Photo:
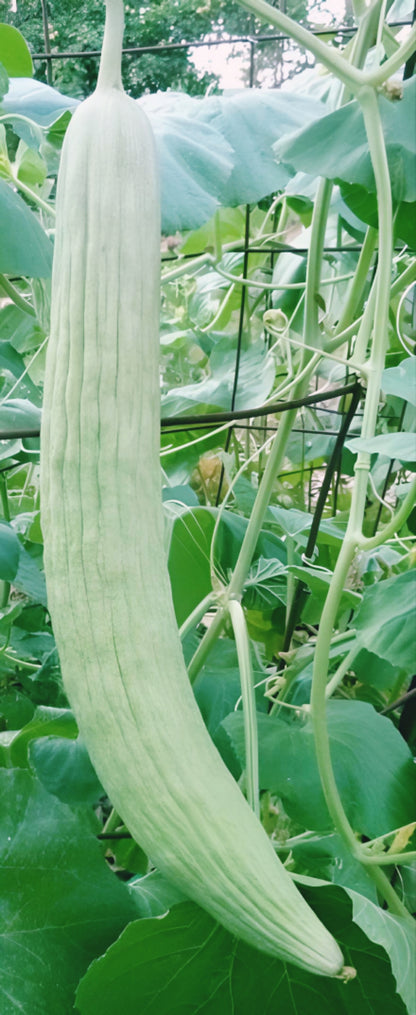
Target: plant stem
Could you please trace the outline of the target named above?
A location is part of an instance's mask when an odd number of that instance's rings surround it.
[[[104,33],[97,84],[97,89],[112,89],[123,90],[121,75],[122,46],[124,30],[124,7],[123,0],[106,0],[106,13]]]
[[[3,292],[6,296],[10,298],[17,307],[26,313],[31,316],[36,317],[34,309],[24,298],[15,286],[2,274],[0,274],[0,292]]]
[[[240,602],[235,599],[229,599],[228,609],[235,637],[240,674],[244,724],[245,750],[246,765],[245,770],[246,789],[248,802],[256,815],[260,819],[259,773],[258,752],[258,743],[255,694],[250,652],[250,645],[244,613]]]
[[[356,477],[345,539],[339,555],[323,611],[316,646],[312,686],[311,705],[317,759],[324,795],[335,827],[355,856],[361,860],[362,850],[358,845],[353,830],[345,813],[336,783],[332,763],[326,717],[327,678],[331,637],[344,584],[358,544],[362,538],[362,525],[364,516],[370,456],[364,453],[357,456]],[[362,435],[369,438],[375,434],[381,377],[385,361],[392,253],[392,207],[389,174],[377,98],[374,92],[366,87],[359,96],[363,111],[376,183],[379,212],[379,259],[375,284],[375,297],[373,343],[367,368],[369,380],[365,402]],[[403,916],[407,911],[397,896],[384,872],[375,866],[368,869],[391,911]]]
[[[216,596],[214,592],[211,592],[201,600],[182,624],[179,630],[180,639],[183,641],[190,632],[201,620],[216,600]]]
[[[367,537],[361,536],[358,542],[359,547],[364,551],[372,550],[383,543],[388,539],[395,535],[405,523],[416,503],[416,477],[412,482],[409,490],[401,505],[389,521],[377,534],[372,537]]]
[[[13,173],[13,180],[17,188],[27,197],[41,209],[49,215],[55,218],[55,210],[53,206],[49,204],[38,194],[31,188],[22,182],[22,181],[17,174]]]
[[[284,457],[288,440],[296,417],[297,410],[293,409],[285,413],[280,422],[278,431],[270,452],[253,508],[247,527],[239,554],[228,589],[228,597],[233,598],[241,598],[244,584],[254,553],[270,498],[273,487]],[[304,384],[300,391],[297,385],[294,392],[295,397],[301,397],[304,390]]]
[[[190,682],[194,682],[208,655],[223,629],[226,620],[226,616],[223,606],[217,610],[212,620],[192,658],[187,668]]]
[[[322,338],[319,327],[319,311],[317,299],[320,287],[326,226],[333,188],[332,182],[323,178],[320,181],[313,211],[309,254],[307,262],[304,317],[303,338],[305,344],[318,349],[322,347]]]
[[[356,270],[351,284],[349,288],[344,307],[338,321],[335,331],[335,335],[337,335],[345,330],[350,324],[354,318],[357,306],[361,300],[377,241],[377,230],[370,226],[367,230],[363,245],[360,253]]]

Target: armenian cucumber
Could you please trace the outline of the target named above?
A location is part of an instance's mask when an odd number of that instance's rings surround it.
[[[68,697],[100,780],[127,828],[164,874],[233,933],[259,949],[322,975],[340,975],[344,959],[336,942],[303,899],[209,737],[188,680],[175,619],[164,549],[159,456],[159,320],[160,220],[157,161],[151,128],[138,104],[124,93],[121,82],[122,0],[109,0],[97,90],[76,109],[65,138],[57,188],[57,213],[52,285],[52,318],[46,370],[41,445],[41,496],[48,602]]]

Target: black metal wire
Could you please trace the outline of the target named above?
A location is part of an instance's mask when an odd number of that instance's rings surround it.
[[[123,55],[151,53],[160,53],[193,48],[207,48],[226,45],[230,46],[241,44],[255,46],[271,42],[294,41],[290,35],[282,33],[271,33],[267,34],[235,36],[228,39],[216,39],[165,43],[153,45],[126,47],[122,49]],[[99,58],[102,50],[70,51],[39,53],[32,54],[32,59],[36,61],[67,59]],[[326,28],[309,29],[311,35],[320,37],[327,36],[350,36],[355,34],[357,30],[355,26],[334,26]],[[392,22],[388,28],[400,28],[412,24],[405,20]]]

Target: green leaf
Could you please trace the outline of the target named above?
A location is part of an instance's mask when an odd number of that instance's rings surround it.
[[[57,90],[42,82],[22,76],[21,80],[11,80],[8,93],[3,104],[4,111],[9,114],[16,113],[25,116],[43,126],[51,126],[68,110],[74,110],[79,104],[79,100],[63,95]],[[27,142],[29,138],[19,132],[19,136],[24,136]]]
[[[222,638],[213,648],[210,653],[207,662],[201,670],[193,684],[194,693],[207,728],[213,738],[222,721],[234,708],[241,694],[241,684],[235,642]]]
[[[63,802],[69,804],[82,804],[91,805],[97,802],[104,792],[98,780],[90,760],[86,747],[79,737],[75,739],[62,738],[58,736],[51,735],[32,740],[29,745],[29,757],[30,763],[40,781],[48,792],[56,796]]]
[[[42,332],[36,319],[16,306],[9,303],[0,310],[0,332],[3,338],[15,349],[18,354],[24,354],[38,348],[44,337],[44,333]]]
[[[210,559],[211,544],[217,512],[215,508],[201,506],[183,511],[178,504],[173,511],[171,529],[169,540],[169,566],[175,610],[178,624],[182,623],[205,596],[212,591]],[[243,518],[225,510],[222,514],[215,542],[215,567],[222,576],[226,576],[235,565],[248,522]],[[273,534],[262,530],[257,543],[254,560],[261,556],[286,560],[286,550],[281,540]]]
[[[401,462],[412,462],[416,461],[416,434],[412,433],[398,432],[399,433],[384,434],[370,438],[354,438],[347,441],[345,446],[355,453],[362,452],[382,455]]]
[[[10,582],[16,577],[21,549],[21,545],[17,536],[14,530],[8,522],[0,520],[0,579],[4,581]]]
[[[0,273],[30,276],[36,278],[48,278],[51,273],[53,248],[51,242],[39,223],[35,215],[23,200],[4,180],[0,180]]]
[[[416,405],[416,356],[409,356],[402,361],[398,366],[383,370],[381,387],[384,393],[398,396],[413,405]]]
[[[190,411],[194,413],[217,409],[230,409],[235,376],[236,354],[236,344],[228,337],[217,344],[210,358],[210,376],[203,381],[171,389],[168,394],[162,397],[162,415],[177,415]],[[253,344],[242,353],[240,361],[238,390],[235,405],[236,410],[261,405],[270,393],[274,381],[275,369],[273,359],[268,355],[263,342]]]
[[[173,522],[169,548],[169,569],[171,580],[173,598],[177,622],[181,624],[198,604],[212,590],[210,571],[210,549],[215,520],[215,511],[201,507],[179,512],[175,509],[176,516]]]
[[[44,706],[39,706],[31,719],[22,729],[14,734],[12,740],[8,740],[9,765],[18,768],[24,768],[28,766],[28,753],[29,745],[34,739],[50,735],[75,739],[79,732],[74,718],[70,709],[61,709]]]
[[[390,720],[376,713],[372,706],[364,702],[335,700],[328,703],[327,714],[332,760],[337,783],[348,818],[354,829],[370,838],[376,837],[410,822],[414,817],[413,806],[416,790],[416,770],[409,748]],[[307,829],[326,831],[332,827],[321,786],[316,759],[312,723],[309,716],[286,721],[278,716],[258,715],[260,788],[274,792],[280,797],[289,816]],[[245,758],[243,716],[237,712],[223,720],[223,726],[230,737],[235,751],[244,768]]]
[[[345,888],[352,888],[373,902],[377,904],[377,891],[375,883],[369,875],[367,870],[352,854],[341,838],[337,833],[333,832],[325,835],[300,836],[297,843],[290,844],[290,854],[295,863],[295,869],[297,873],[304,874],[317,878],[322,878]]]
[[[348,103],[274,145],[274,150],[279,160],[296,171],[303,171],[315,176],[323,176],[336,182],[356,183],[370,191],[375,191],[375,181],[361,109],[357,101]],[[409,123],[413,122],[416,82],[415,78],[403,83],[403,98],[399,101],[390,101],[382,95],[379,96],[379,105],[385,139],[394,200],[413,202],[416,198],[416,139],[414,131],[409,130]]]
[[[232,152],[227,140],[212,126],[197,122],[194,117],[188,117],[187,112],[193,100],[183,95],[176,97],[161,94],[144,97],[140,101],[152,124],[159,156],[161,183],[162,231],[167,234],[174,233],[178,229],[194,229],[210,218],[220,203],[220,195],[232,169]]]
[[[251,1015],[333,1015],[336,1011],[349,1015],[369,1015],[388,1010],[389,1015],[405,1015],[405,1008],[395,991],[395,984],[384,950],[370,943],[363,933],[351,920],[351,902],[342,890],[331,886],[305,892],[319,915],[340,941],[347,963],[357,969],[357,977],[346,985],[335,979],[321,978],[254,950],[233,938],[200,909],[190,902],[177,905],[167,916],[137,921],[129,925],[103,957],[93,963],[79,985],[76,1002],[80,1015],[112,1015],[120,1008],[124,1015]]]
[[[15,349],[9,341],[0,340],[0,370],[6,371],[19,381],[18,385],[12,384],[18,395],[23,399],[27,399],[39,404],[41,400],[41,393],[31,379],[28,373],[23,376],[26,365],[23,358]],[[3,323],[1,315],[0,316],[0,322]],[[8,387],[12,386],[9,383]]]
[[[407,1007],[408,1015],[412,1015],[416,1010],[416,926],[411,922],[382,909],[352,889],[346,889],[353,903],[353,920],[365,933],[369,939],[382,946],[389,956],[397,985],[397,990]]]
[[[0,429],[3,431],[12,431],[24,429],[40,429],[41,413],[40,409],[28,400],[24,399],[11,399],[0,406]]]
[[[308,586],[312,594],[303,613],[303,617],[306,622],[312,623],[319,622],[320,615],[326,598],[331,581],[333,576],[331,572],[327,572],[310,567],[291,565],[287,569]],[[344,589],[341,596],[339,605],[338,614],[350,609],[356,609],[361,600],[361,595],[348,589]]]
[[[28,723],[33,715],[34,709],[34,705],[28,698],[15,688],[8,690],[0,690],[0,715],[3,721],[1,725],[6,724],[8,730],[16,730]]]
[[[47,175],[47,167],[45,161],[38,152],[21,140],[16,153],[15,163],[18,179],[30,187],[44,184]]]
[[[33,74],[33,67],[30,52],[24,38],[17,28],[8,24],[0,24],[0,61],[10,77],[31,77]]]
[[[272,148],[274,140],[321,116],[326,108],[315,99],[274,90],[240,89],[226,95],[194,98],[181,93],[160,93],[144,96],[139,100],[151,122],[159,154],[162,198],[162,228],[164,233],[173,233],[178,229],[194,229],[206,222],[220,205],[227,206],[257,201],[285,185],[289,175],[286,169],[276,163]],[[39,123],[50,125],[66,109],[75,107],[76,101],[39,82],[13,83],[5,105],[7,111],[24,113]]]
[[[44,573],[40,569],[39,565],[24,546],[22,546],[19,562],[19,566],[14,579],[14,587],[31,599],[45,606],[47,605],[46,585]]]
[[[345,206],[352,211],[353,215],[358,217],[361,221],[378,229],[378,212],[377,197],[374,191],[368,191],[366,187],[355,184],[350,184],[340,181],[340,191],[345,213]],[[396,240],[400,239],[410,246],[413,242],[416,223],[416,201],[403,201],[395,200],[394,205],[393,232]]]
[[[369,586],[364,591],[361,605],[354,619],[354,626],[357,632],[357,640],[362,647],[386,660],[394,667],[398,667],[411,676],[414,671],[414,645],[409,633],[413,628],[416,593],[416,571],[411,570]]]
[[[129,880],[129,888],[133,895],[139,915],[143,918],[155,917],[164,915],[174,906],[186,900],[186,898],[180,890],[173,885],[156,869],[145,875]]]
[[[360,682],[366,684],[373,686],[382,692],[392,692],[399,676],[401,669],[400,665],[393,665],[374,652],[363,648],[358,652],[353,661],[351,667]]]
[[[108,869],[92,830],[92,818],[75,812],[45,791],[41,784],[27,771],[3,769],[0,773],[0,803],[2,815],[0,834],[0,913],[2,948],[0,963],[0,1010],[5,1015],[68,1015],[72,1010],[76,985],[93,958],[110,945],[127,921],[136,915],[133,899],[126,888]]]

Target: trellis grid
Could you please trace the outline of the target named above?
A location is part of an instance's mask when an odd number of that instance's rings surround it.
[[[324,482],[319,482],[318,497],[312,498],[313,475],[317,468],[303,464],[302,471],[306,477],[309,473],[308,494],[308,509],[313,508],[316,517],[308,546],[311,555],[318,525],[324,509],[329,487],[333,482],[335,494],[332,505],[333,515],[337,508],[337,493],[342,478],[341,465],[342,448],[352,420],[358,416],[361,390],[359,382],[346,376],[344,383],[332,389],[318,389],[298,401],[278,401],[259,408],[248,407],[243,410],[236,410],[236,404],[247,300],[247,288],[242,284],[236,351],[234,379],[229,410],[207,414],[182,415],[178,417],[161,417],[161,430],[166,433],[186,433],[189,429],[209,432],[222,423],[229,423],[224,449],[228,451],[235,426],[239,431],[248,430],[255,435],[261,429],[262,434],[276,432],[278,425],[275,416],[296,407],[302,409],[310,405],[319,405],[322,412],[327,411],[339,418],[339,429],[324,430],[325,435],[336,439],[326,466]],[[261,47],[272,43],[281,48],[294,43],[288,34],[270,32],[257,34],[153,45],[125,47],[122,54],[139,56],[146,54],[160,55],[177,50],[247,47],[248,89],[255,86],[256,54]],[[33,62],[45,65],[46,82],[53,87],[54,81],[53,69],[55,61],[97,59],[97,69],[101,50],[65,51],[52,51],[50,42],[47,6],[46,0],[42,0],[43,26],[45,51],[32,54]],[[244,243],[236,244],[232,251],[243,253],[243,278],[248,278],[250,256],[257,253],[269,253],[271,270],[277,255],[287,252],[301,256],[308,253],[307,249],[280,242],[266,247],[257,248],[250,244],[250,206],[246,206]],[[335,25],[317,29],[312,34],[331,37],[338,43],[354,35],[356,28],[351,25]],[[34,428],[0,432],[0,439],[39,437],[39,430]],[[361,246],[353,243],[326,247],[325,253],[360,252]],[[316,429],[307,428],[302,414],[295,430],[303,441],[307,435],[318,433]],[[412,75],[416,53],[405,67],[404,78]],[[403,28],[412,22],[397,20],[391,23],[390,28]],[[176,260],[175,255],[170,254],[161,260],[170,264]],[[216,502],[220,500],[224,472],[223,467]],[[352,395],[351,407],[345,412],[345,397]],[[386,473],[383,497],[387,490],[391,470]],[[338,399],[337,407],[328,408],[328,402]],[[198,254],[180,256],[181,263],[188,256],[196,259]],[[291,471],[281,472],[279,478],[291,475]],[[381,504],[375,527],[376,531],[381,511]],[[402,422],[398,417],[396,421],[399,430]],[[255,421],[264,416],[263,424]]]

